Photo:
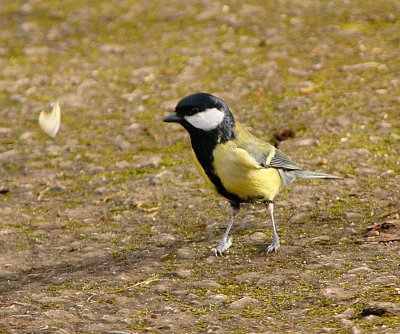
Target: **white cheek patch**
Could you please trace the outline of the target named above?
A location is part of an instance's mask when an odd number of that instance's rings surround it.
[[[195,127],[202,130],[208,131],[216,128],[220,125],[224,118],[224,112],[216,108],[208,109],[191,116],[186,116],[184,117],[186,121]]]

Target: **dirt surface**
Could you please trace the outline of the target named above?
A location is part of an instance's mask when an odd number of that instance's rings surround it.
[[[1,1],[0,10],[0,333],[400,333],[399,249],[400,135],[400,3],[392,0],[362,1],[207,1]],[[181,97],[202,90],[224,98],[240,121],[258,136],[272,141],[274,132],[296,134],[281,143],[280,148],[302,167],[346,176],[340,181],[300,181],[276,199],[276,216],[282,247],[276,255],[265,252],[272,233],[263,205],[245,205],[232,232],[234,244],[224,257],[214,257],[209,250],[216,245],[228,221],[229,205],[206,187],[191,161],[189,138],[182,128],[160,122]],[[36,122],[40,111],[49,109],[53,101],[60,101],[63,125],[54,140],[42,132]]]

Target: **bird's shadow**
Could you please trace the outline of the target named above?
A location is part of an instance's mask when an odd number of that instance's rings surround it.
[[[0,292],[8,292],[12,291],[23,290],[33,284],[37,283],[47,285],[60,285],[60,283],[55,282],[55,278],[63,278],[63,282],[72,281],[78,281],[85,277],[88,278],[92,275],[114,276],[124,272],[137,270],[139,278],[141,268],[146,267],[151,267],[154,263],[155,259],[158,261],[169,254],[175,254],[182,244],[178,243],[165,247],[157,247],[152,245],[141,249],[124,251],[117,256],[112,252],[102,255],[77,260],[72,256],[68,259],[60,263],[54,264],[44,264],[32,265],[31,268],[12,271],[12,267],[9,268],[11,272],[0,274]]]

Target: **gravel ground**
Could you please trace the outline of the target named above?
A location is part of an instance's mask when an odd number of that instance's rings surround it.
[[[0,333],[400,333],[399,239],[400,145],[400,2],[392,0],[363,1],[253,0],[246,2],[190,1],[20,1],[3,0],[0,9]],[[274,133],[289,133],[294,136],[280,143],[280,148],[303,168],[344,175],[343,181],[300,181],[276,199],[276,218],[282,246],[278,254],[265,253],[272,233],[263,205],[245,205],[232,232],[234,244],[224,257],[214,257],[209,250],[216,245],[228,221],[229,209],[226,202],[212,193],[202,181],[191,160],[188,135],[180,127],[160,122],[182,96],[204,90],[224,98],[238,119],[259,137],[274,141]],[[40,111],[49,109],[52,102],[60,102],[62,117],[60,131],[54,139],[41,132],[37,121]]]

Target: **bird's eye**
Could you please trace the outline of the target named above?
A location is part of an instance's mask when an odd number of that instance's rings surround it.
[[[190,111],[190,114],[193,115],[199,112],[199,108],[197,107],[192,107]]]

